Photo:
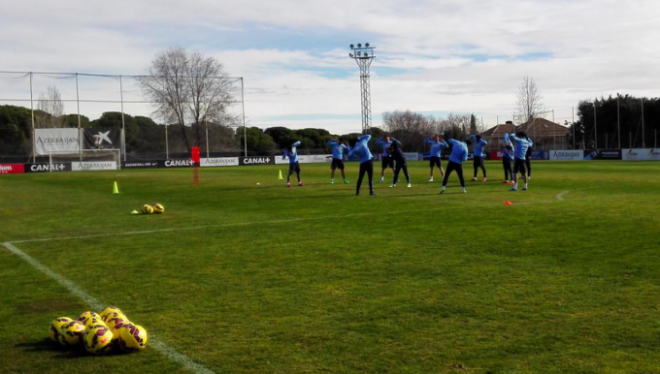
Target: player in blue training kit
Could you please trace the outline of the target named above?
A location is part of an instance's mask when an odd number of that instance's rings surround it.
[[[338,167],[341,172],[344,184],[349,184],[346,178],[345,173],[344,160],[343,162],[344,155],[350,151],[350,147],[348,146],[347,141],[343,139],[337,140],[332,139],[327,142],[328,146],[332,148],[331,178],[331,185],[335,184],[334,183],[335,172]]]
[[[300,141],[296,141],[290,148],[283,153],[282,159],[285,160],[288,156],[289,160],[289,170],[287,178],[287,187],[289,188],[291,187],[290,180],[291,175],[295,172],[297,176],[298,184],[299,188],[303,186],[300,175],[301,171],[298,159],[297,148],[301,143]]]
[[[463,142],[453,139],[449,139],[448,143],[452,146],[451,154],[450,155],[447,169],[443,181],[441,192],[441,194],[444,193],[450,174],[454,171],[456,171],[464,193],[466,193],[465,183],[463,175],[462,163],[468,159],[468,147],[471,143],[470,140]]]
[[[505,144],[503,152],[503,157],[502,157],[504,172],[505,177],[502,184],[508,184],[513,185],[513,163],[514,157],[513,146],[509,138],[509,134],[505,133],[504,138],[504,142]]]
[[[483,148],[489,143],[479,135],[475,135],[471,134],[470,137],[474,144],[473,160],[474,170],[474,176],[472,181],[477,181],[477,177],[478,169],[481,168],[483,175],[483,182],[487,182],[487,177],[484,162],[484,155]]]
[[[518,173],[522,174],[524,182],[523,191],[528,189],[527,183],[526,162],[526,155],[528,148],[533,144],[527,137],[525,133],[521,131],[516,134],[510,134],[509,138],[515,142],[514,157],[514,183],[513,187],[508,191],[517,191],[518,183]]]
[[[355,145],[349,152],[349,158],[356,156],[360,159],[359,176],[356,186],[356,196],[360,194],[360,189],[365,173],[368,174],[370,191],[370,195],[376,195],[373,188],[373,157],[368,147],[368,143],[371,139],[371,135],[362,135],[357,141]]]
[[[440,171],[443,177],[445,173],[442,167],[441,159],[441,155],[442,149],[449,148],[448,144],[444,141],[440,135],[434,135],[434,136],[427,138],[425,143],[431,145],[430,156],[430,177],[429,182],[433,182],[434,178],[434,167],[437,167]]]
[[[394,170],[394,159],[388,154],[387,150],[393,142],[397,142],[400,146],[401,144],[399,141],[395,139],[389,134],[385,134],[383,138],[379,140],[374,144],[382,146],[381,163],[382,164],[381,175],[379,182],[384,182],[384,174],[386,169],[389,168]]]

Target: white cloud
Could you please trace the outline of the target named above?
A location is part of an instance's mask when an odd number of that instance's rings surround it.
[[[223,1],[204,0],[172,1],[142,0],[105,2],[73,0],[31,0],[3,4],[0,19],[0,70],[46,70],[87,71],[130,74],[141,72],[156,50],[179,43],[212,55],[224,62],[229,73],[246,77],[246,109],[254,125],[288,124],[301,127],[309,123],[332,125],[339,132],[359,129],[360,117],[357,68],[347,55],[346,44],[364,39],[378,45],[379,58],[374,62],[372,82],[374,114],[399,108],[431,112],[466,111],[482,114],[493,125],[498,114],[506,118],[514,109],[516,88],[524,74],[534,77],[542,89],[546,107],[566,118],[579,100],[620,92],[658,96],[657,84],[649,77],[658,77],[660,53],[656,45],[660,35],[660,4],[650,0],[617,1],[613,0],[504,0],[496,2],[483,0],[406,1],[402,0],[333,0]],[[302,50],[299,40],[315,36],[321,30],[340,35],[353,35],[353,40],[337,39],[337,46],[324,49]],[[266,47],[250,38],[270,30],[290,30],[290,39],[281,38]],[[317,119],[324,115],[355,116],[355,121]],[[0,79],[0,97],[15,89]],[[534,60],[524,57],[539,53],[548,57]],[[241,49],[230,38],[242,38]],[[306,115],[314,121],[295,120]],[[148,108],[140,108],[141,114],[148,114]],[[292,121],[280,120],[291,115]]]

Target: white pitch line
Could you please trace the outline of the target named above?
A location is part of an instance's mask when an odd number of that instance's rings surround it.
[[[93,310],[100,310],[106,306],[95,298],[84,291],[74,283],[66,278],[54,272],[9,242],[1,243],[8,250],[19,257],[38,270],[59,283],[90,306]],[[181,365],[187,369],[197,374],[215,374],[214,372],[203,366],[195,362],[190,358],[178,352],[174,349],[164,343],[154,339],[152,335],[151,340],[151,346],[169,359]]]
[[[579,191],[594,189],[599,188],[603,188],[601,187],[587,187],[583,188],[579,188],[577,189],[564,191],[556,195],[556,199],[559,201],[564,201],[564,195],[565,195],[572,192]]]

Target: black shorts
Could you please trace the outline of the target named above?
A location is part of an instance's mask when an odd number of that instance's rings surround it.
[[[516,158],[514,162],[514,174],[522,173],[520,174],[526,174],[526,169],[525,160],[524,160],[517,158]]]
[[[392,156],[382,156],[382,169],[389,168],[393,169],[394,167],[394,160]]]
[[[532,147],[529,147],[526,152],[526,155],[525,156],[527,160],[531,160],[533,149],[532,151]]]
[[[298,162],[294,163],[290,163],[289,166],[289,174],[291,174],[295,172],[298,173],[301,171],[300,166]]]
[[[344,170],[344,164],[343,160],[333,158],[332,161],[331,165],[331,169],[334,170],[338,168],[341,170]]]
[[[441,158],[439,157],[430,157],[430,166],[432,169],[435,165],[436,166],[441,169],[442,167],[441,162]]]

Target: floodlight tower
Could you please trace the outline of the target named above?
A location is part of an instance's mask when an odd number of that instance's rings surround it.
[[[366,135],[369,131],[372,123],[371,108],[370,77],[370,67],[375,56],[374,51],[375,47],[371,46],[368,42],[363,45],[359,42],[356,46],[351,43],[349,56],[355,60],[360,69],[361,106],[362,112],[362,133]]]

